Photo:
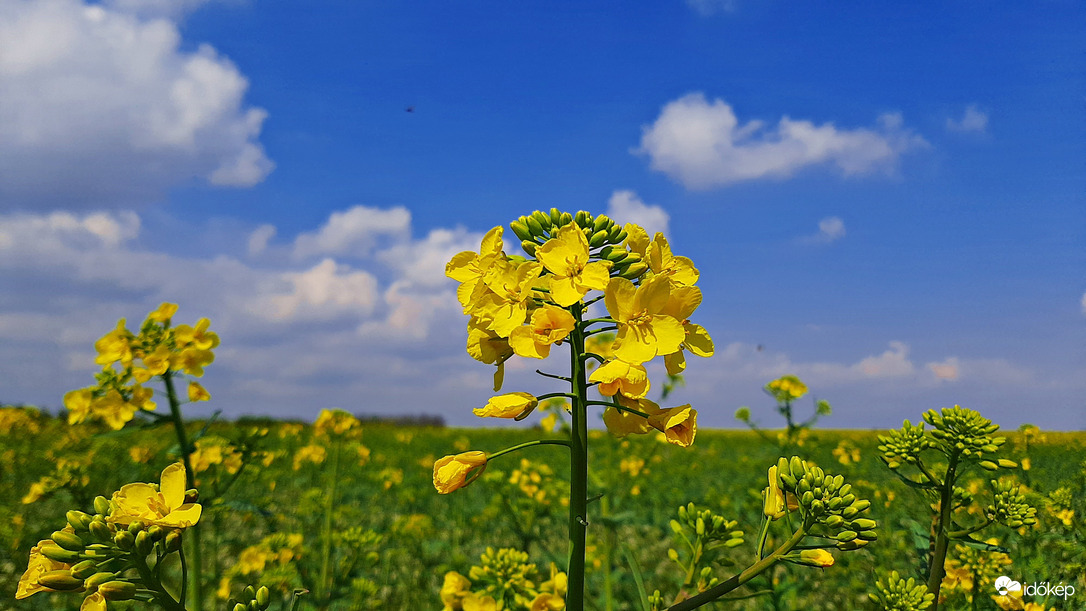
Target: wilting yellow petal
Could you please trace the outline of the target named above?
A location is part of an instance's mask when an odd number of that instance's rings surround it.
[[[487,457],[485,453],[480,451],[468,451],[460,454],[445,456],[434,463],[433,482],[436,490],[441,494],[448,494],[469,484],[480,475],[487,465]],[[479,469],[469,480],[467,475],[475,468]]]

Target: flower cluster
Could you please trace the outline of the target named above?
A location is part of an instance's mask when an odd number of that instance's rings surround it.
[[[929,608],[934,600],[934,594],[930,593],[922,583],[918,584],[915,579],[911,577],[906,580],[895,571],[886,578],[876,581],[877,592],[875,598],[883,611],[922,611]]]
[[[797,508],[805,524],[815,529],[816,534],[826,538],[836,540],[836,547],[842,550],[852,550],[860,548],[877,539],[875,520],[862,516],[870,506],[870,501],[858,498],[852,491],[852,485],[845,483],[841,475],[831,475],[794,455],[789,461],[781,457],[775,467],[771,467],[769,485],[766,492],[766,515],[783,513]],[[793,495],[796,500],[789,504],[786,495]]]
[[[471,567],[468,578],[454,571],[447,572],[439,595],[444,605],[443,611],[497,611],[501,610],[548,611],[561,611],[565,609],[566,575],[558,570],[555,564],[551,564],[548,580],[540,582],[541,576],[535,564],[529,563],[527,554],[513,549],[487,549],[481,557],[480,565]]]
[[[115,328],[94,343],[98,354],[94,362],[104,367],[96,376],[96,385],[68,392],[63,399],[70,423],[75,424],[91,419],[102,420],[115,430],[121,429],[138,412],[150,412],[156,408],[152,389],[143,385],[156,376],[166,377],[175,372],[181,372],[190,376],[201,377],[205,367],[214,360],[213,349],[220,345],[218,336],[209,330],[210,322],[202,317],[194,326],[184,325],[170,326],[178,305],[165,302],[146,317],[137,335],[126,329],[125,319],[121,319]],[[189,401],[205,401],[211,396],[198,382],[191,381],[188,388]]]
[[[632,223],[620,226],[604,215],[594,217],[583,210],[575,215],[553,209],[548,213],[537,211],[510,224],[527,256],[506,254],[500,225],[486,233],[479,252],[467,251],[455,255],[446,267],[446,275],[460,282],[457,294],[465,314],[469,315],[467,351],[475,360],[496,365],[495,390],[502,386],[505,362],[514,355],[544,360],[553,346],[567,342],[577,332],[582,343],[577,347],[602,362],[589,379],[605,397],[612,397],[617,410],[637,417],[648,426],[636,430],[629,426],[612,428],[618,435],[654,429],[665,432],[673,443],[688,445],[693,439],[695,411],[686,406],[665,411],[658,408],[647,411],[623,405],[622,401],[643,399],[651,386],[644,363],[662,356],[669,374],[684,372],[686,352],[705,357],[713,355],[713,342],[704,328],[688,320],[703,298],[695,284],[700,274],[688,258],[674,255],[665,237],[658,232],[651,240],[644,228]],[[483,417],[517,418],[527,416],[539,403],[530,393],[517,392],[496,396],[474,413]],[[609,316],[591,321],[614,325],[604,330],[589,331],[579,314],[602,298]],[[603,355],[587,351],[592,333],[615,331],[614,340]],[[603,295],[588,300],[590,291],[601,291]]]
[[[98,611],[106,609],[106,601],[131,599],[156,600],[166,606],[166,598],[176,605],[171,596],[158,582],[148,583],[146,578],[164,555],[181,550],[183,530],[198,523],[201,515],[201,505],[195,502],[195,491],[186,491],[185,467],[177,462],[163,470],[160,484],[133,483],[125,485],[108,500],[100,496],[94,500],[94,515],[72,510],[67,513],[67,525],[32,548],[27,570],[19,581],[16,598],[21,599],[43,591],[78,591],[86,594],[81,611]],[[147,557],[152,555],[157,559],[149,565]]]

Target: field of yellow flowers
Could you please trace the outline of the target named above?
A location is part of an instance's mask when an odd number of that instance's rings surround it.
[[[498,582],[508,589],[509,606],[556,588],[554,567],[565,565],[569,454],[544,448],[490,465],[466,493],[439,496],[432,483],[435,460],[479,447],[502,447],[559,434],[525,429],[464,429],[355,424],[345,435],[321,435],[312,423],[243,420],[192,424],[200,432],[191,462],[202,501],[203,609],[223,609],[242,597],[245,585],[268,586],[273,608],[286,608],[296,589],[310,592],[299,597],[298,609],[443,609],[458,588],[480,590]],[[750,431],[700,431],[697,444],[684,449],[652,436],[617,439],[593,428],[589,493],[603,496],[591,505],[587,546],[586,609],[638,609],[641,592],[659,590],[663,599],[673,600],[685,581],[682,536],[669,525],[683,501],[725,517],[745,539],[716,553],[712,573],[727,576],[730,566],[746,566],[753,556],[762,513],[766,466],[776,461],[780,449]],[[95,499],[132,482],[158,482],[163,467],[178,459],[177,441],[168,427],[114,429],[100,422],[74,426],[31,408],[4,407],[0,417],[0,609],[79,609],[82,597],[46,592],[15,602],[15,590],[32,547],[58,529],[71,508],[91,511]],[[995,533],[991,547],[955,545],[950,551],[942,592],[946,609],[992,608],[993,580],[1007,574],[1022,582],[1067,583],[1086,593],[1083,513],[1086,509],[1086,434],[1026,430],[1007,434],[1006,455],[1022,465],[1019,477],[1038,512],[1037,525]],[[872,500],[871,515],[878,520],[878,541],[858,552],[838,555],[835,565],[825,570],[788,563],[758,577],[738,593],[759,595],[716,605],[736,609],[871,609],[875,578],[896,570],[906,575],[927,549],[926,501],[892,476],[877,456],[878,438],[870,432],[810,430],[798,442],[805,459],[848,478],[859,496]],[[1045,609],[1074,609],[1075,600],[1054,597]],[[979,492],[983,482],[978,474],[962,486]],[[109,602],[109,608],[137,608],[133,602]]]

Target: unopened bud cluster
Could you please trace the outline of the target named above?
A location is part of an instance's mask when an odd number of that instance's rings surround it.
[[[789,461],[781,457],[776,465],[780,488],[795,495],[805,522],[822,526],[822,535],[837,540],[837,548],[844,550],[852,550],[860,548],[877,539],[875,520],[861,516],[870,506],[870,501],[858,498],[852,492],[852,484],[845,484],[842,475],[828,475],[820,468],[810,464],[794,455]]]
[[[902,429],[889,431],[888,435],[878,435],[880,445],[876,447],[880,453],[880,457],[890,469],[896,469],[904,463],[913,464],[918,463],[920,453],[933,446],[932,440],[925,435],[924,424],[920,423],[914,426],[909,420],[905,420]]]
[[[991,482],[994,495],[993,504],[988,507],[988,515],[995,521],[1012,528],[1018,528],[1024,526],[1031,526],[1037,523],[1036,514],[1036,509],[1027,502],[1018,485],[1012,482],[1003,482],[992,480]]]
[[[250,585],[245,587],[238,602],[232,607],[232,611],[265,611],[270,606],[270,591],[266,586],[262,586],[258,589],[255,589]]]
[[[923,419],[933,427],[931,435],[948,455],[958,453],[965,457],[974,457],[981,458],[986,453],[995,453],[1007,440],[1003,437],[992,437],[993,433],[998,430],[999,426],[984,418],[977,411],[955,406],[951,408],[945,408],[939,411],[929,410],[923,414]]]
[[[534,257],[537,248],[549,239],[556,237],[560,228],[574,223],[585,235],[594,258],[611,262],[613,274],[633,280],[641,275],[650,268],[639,253],[631,252],[622,245],[628,236],[627,230],[606,215],[593,216],[586,211],[579,211],[575,214],[560,211],[556,208],[551,208],[549,212],[537,211],[527,216],[522,216],[509,224],[515,235],[522,240],[521,247],[529,256]]]
[[[879,608],[885,611],[922,611],[930,607],[934,599],[934,595],[928,591],[924,584],[918,584],[914,578],[904,579],[894,570],[888,578],[879,580],[876,584],[877,591],[876,598],[880,604]]]
[[[670,523],[671,528],[676,534],[691,533],[708,541],[724,541],[723,545],[727,547],[735,547],[742,544],[744,535],[743,531],[736,529],[738,522],[733,520],[727,520],[722,516],[713,514],[710,509],[698,510],[693,502],[678,508],[678,519],[672,519]]]

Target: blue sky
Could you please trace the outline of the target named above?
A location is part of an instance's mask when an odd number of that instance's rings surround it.
[[[457,425],[485,424],[469,411],[487,400],[490,370],[463,353],[464,323],[443,263],[459,250],[476,249],[484,231],[538,208],[585,209],[665,230],[675,251],[699,265],[705,301],[695,318],[715,337],[717,356],[691,363],[686,385],[672,399],[696,406],[702,426],[732,426],[735,408],[748,404],[763,424],[774,424],[763,383],[795,372],[836,408],[827,427],[892,427],[927,410],[957,404],[977,409],[1009,429],[1026,422],[1057,429],[1086,429],[1086,112],[1086,39],[1080,2],[827,4],[699,0],[647,3],[324,2],[293,3],[240,0],[0,0],[0,385],[0,400],[56,407],[65,391],[92,383],[93,341],[122,317],[136,322],[161,301],[180,302],[179,322],[208,316],[224,342],[204,381],[214,400],[193,410],[310,418],[327,406],[374,413],[437,413]],[[523,362],[511,368],[505,390],[550,390]]]

